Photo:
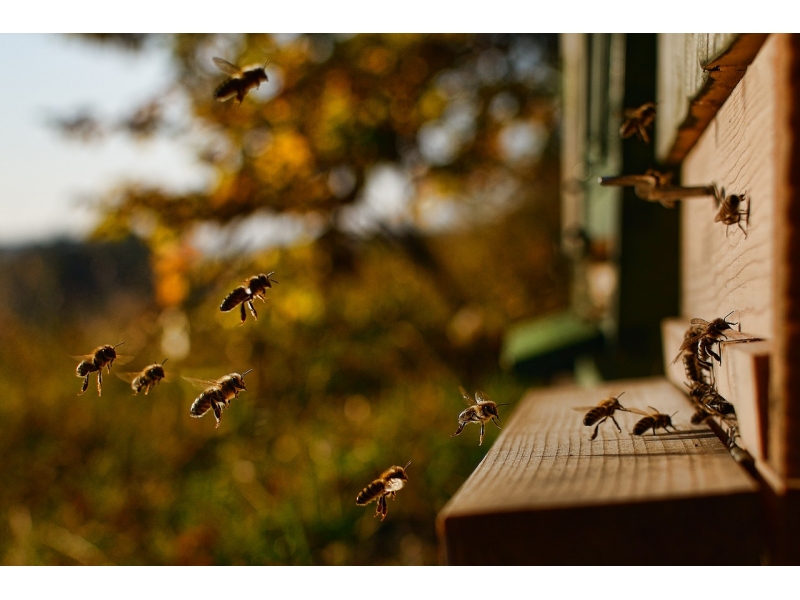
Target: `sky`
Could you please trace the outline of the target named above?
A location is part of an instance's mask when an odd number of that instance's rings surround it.
[[[2,34],[0,38],[0,211],[0,247],[48,241],[61,237],[79,239],[90,231],[96,216],[87,202],[125,179],[140,178],[176,189],[184,189],[201,185],[209,175],[194,159],[188,150],[177,143],[164,139],[140,142],[118,135],[87,144],[64,137],[47,124],[49,119],[74,115],[82,109],[91,109],[101,117],[120,118],[167,85],[170,74],[169,58],[165,49],[154,47],[135,53],[61,34]]]

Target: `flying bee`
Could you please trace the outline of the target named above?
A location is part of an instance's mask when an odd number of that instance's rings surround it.
[[[628,409],[624,408],[619,401],[619,397],[625,393],[621,392],[617,397],[609,397],[602,400],[595,406],[585,407],[587,406],[573,407],[573,410],[582,412],[588,410],[585,415],[582,423],[586,426],[596,425],[590,439],[594,440],[598,433],[598,427],[610,417],[621,434],[622,430],[614,418],[613,415],[615,411],[621,411],[628,412]]]
[[[190,411],[191,417],[201,418],[209,409],[213,410],[216,420],[216,429],[220,425],[222,410],[230,405],[230,401],[238,396],[241,391],[248,391],[242,378],[253,370],[251,369],[242,374],[232,373],[224,376],[216,381],[183,377],[188,381],[205,389],[193,402]]]
[[[274,271],[267,274],[261,274],[251,277],[245,281],[246,285],[237,287],[225,297],[220,306],[221,312],[227,312],[240,305],[241,324],[244,324],[246,319],[245,304],[248,307],[254,319],[257,321],[258,317],[252,300],[257,298],[264,302],[266,289],[272,287],[272,283],[279,283],[270,277],[274,274]]]
[[[375,516],[381,515],[381,521],[383,521],[388,511],[388,507],[385,499],[390,496],[394,500],[398,490],[402,489],[408,480],[405,471],[411,463],[410,460],[404,467],[394,466],[383,472],[380,477],[372,482],[359,493],[356,498],[356,504],[360,506],[364,506],[377,499],[377,504]]]
[[[632,433],[635,435],[643,435],[648,429],[652,428],[654,436],[656,434],[656,428],[662,428],[669,433],[669,426],[674,430],[679,431],[674,426],[671,419],[677,412],[670,415],[661,413],[656,409],[650,406],[652,413],[648,413],[639,409],[629,408],[629,411],[644,416],[634,426]]]
[[[134,395],[138,395],[142,390],[146,396],[151,389],[167,376],[162,365],[169,359],[165,358],[161,363],[155,363],[148,366],[139,372],[117,374],[122,380],[130,382]]]
[[[654,102],[648,102],[637,108],[625,108],[624,113],[625,119],[620,128],[620,136],[624,139],[630,137],[635,134],[646,143],[650,141],[647,130],[652,124],[656,115],[656,106]]]
[[[98,395],[101,396],[102,389],[102,371],[105,366],[109,373],[114,360],[119,358],[114,349],[125,342],[121,342],[115,346],[105,345],[98,347],[90,354],[72,357],[82,361],[77,365],[76,372],[76,376],[84,378],[83,384],[81,390],[78,395],[82,395],[87,390],[89,382],[89,374],[93,372],[97,372],[97,383]]]
[[[747,202],[747,208],[742,211],[741,206],[747,199],[745,194],[736,194],[726,195],[724,187],[717,197],[719,205],[719,209],[714,221],[726,224],[726,236],[731,225],[737,224],[747,238],[747,232],[742,224],[742,217],[749,223],[749,202]]]
[[[712,346],[719,343],[722,338],[728,339],[723,331],[732,329],[732,325],[739,324],[735,322],[728,322],[727,318],[736,311],[732,311],[723,318],[717,318],[710,322],[703,320],[705,319],[695,318],[690,321],[690,325],[691,333],[687,332],[678,354],[671,364],[673,364],[680,358],[684,351],[688,350],[696,343],[699,356],[713,356],[721,365],[721,357],[713,350]]]
[[[458,387],[463,398],[469,407],[460,413],[458,417],[459,426],[456,432],[450,436],[453,437],[459,435],[467,423],[480,423],[480,431],[479,446],[482,444],[486,422],[491,421],[501,430],[499,423],[500,419],[497,408],[506,404],[499,404],[487,399],[484,393],[480,391],[476,391],[474,400],[462,387]]]
[[[269,81],[265,69],[269,61],[265,62],[263,66],[256,66],[241,68],[219,57],[214,57],[213,61],[220,70],[231,77],[226,80],[217,87],[214,92],[214,97],[218,102],[223,102],[231,98],[236,97],[236,106],[240,105],[246,95],[250,90],[258,88],[260,84]]]

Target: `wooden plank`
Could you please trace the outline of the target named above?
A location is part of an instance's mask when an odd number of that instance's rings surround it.
[[[718,208],[712,199],[687,200],[681,203],[682,249],[682,282],[681,313],[688,317],[715,318],[736,310],[743,330],[762,338],[772,339],[774,294],[773,263],[774,252],[775,142],[776,77],[775,72],[776,39],[770,38],[685,161],[682,180],[684,185],[704,185],[712,182],[729,193],[745,193],[750,201],[750,213],[746,236],[737,226],[727,226],[714,220]]]
[[[569,386],[530,392],[523,400],[485,458],[438,516],[437,526],[444,563],[457,564],[736,564],[758,562],[755,516],[757,484],[734,462],[720,440],[705,426],[692,426],[689,421],[692,410],[685,396],[663,378],[615,381],[593,390]],[[679,433],[634,436],[629,433],[639,416],[625,412],[615,414],[624,431],[619,434],[610,421],[601,426],[597,440],[590,441],[591,428],[582,425],[583,415],[570,407],[595,404],[599,399],[624,392],[624,405],[645,409],[651,404],[663,412],[678,412],[674,420]],[[715,543],[687,544],[687,539],[713,539]],[[738,524],[735,528],[717,526],[730,519]]]
[[[657,156],[666,165],[675,166],[681,163],[740,80],[767,38],[768,34],[662,34],[660,38],[657,137]]]

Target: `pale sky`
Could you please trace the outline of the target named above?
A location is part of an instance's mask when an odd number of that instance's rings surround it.
[[[81,199],[98,195],[123,180],[136,178],[181,189],[200,185],[208,174],[194,162],[191,152],[175,143],[164,140],[137,142],[118,134],[87,144],[63,136],[48,126],[48,119],[54,116],[72,116],[82,109],[91,109],[100,116],[115,119],[125,116],[169,81],[170,66],[167,52],[155,47],[136,53],[57,34],[5,34],[0,34],[0,210],[0,247],[29,242],[47,241],[59,237],[80,238],[90,230],[95,219],[92,211],[81,204]]]

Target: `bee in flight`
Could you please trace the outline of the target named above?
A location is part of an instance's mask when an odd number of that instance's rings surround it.
[[[388,511],[388,507],[385,499],[390,496],[394,500],[398,490],[402,489],[408,480],[405,471],[411,463],[410,460],[404,467],[394,466],[383,472],[380,477],[372,482],[359,493],[356,498],[356,504],[359,506],[364,506],[377,499],[377,504],[375,516],[381,515],[381,521],[383,521]]]
[[[251,90],[259,87],[261,83],[267,82],[268,78],[265,71],[268,61],[262,66],[256,66],[241,68],[219,57],[214,57],[213,61],[220,70],[230,76],[214,90],[214,97],[218,102],[223,102],[231,98],[236,97],[236,106],[240,105],[247,93]]]
[[[721,222],[728,226],[737,224],[742,231],[746,239],[748,233],[742,224],[742,217],[749,222],[749,202],[747,202],[747,208],[743,210],[741,208],[742,203],[747,200],[744,194],[736,195],[738,194],[726,195],[723,187],[718,196],[719,209],[714,221]],[[728,229],[726,227],[726,237],[728,233]]]
[[[230,405],[231,399],[238,398],[239,392],[247,390],[243,379],[252,369],[242,374],[232,373],[224,376],[216,381],[183,377],[188,381],[205,389],[193,402],[190,411],[191,417],[200,418],[210,409],[212,409],[216,419],[215,429],[219,427],[222,410]]]
[[[500,429],[499,423],[500,419],[497,408],[508,404],[499,404],[487,399],[484,393],[480,391],[476,391],[474,400],[466,391],[463,387],[458,387],[463,398],[469,407],[460,413],[458,417],[459,426],[456,432],[450,436],[453,437],[459,435],[467,423],[480,423],[480,431],[479,446],[482,445],[484,435],[485,423],[491,421]]]
[[[671,364],[675,363],[686,350],[691,351],[691,347],[697,343],[697,353],[701,358],[708,355],[713,356],[721,365],[721,357],[713,350],[712,346],[719,343],[722,338],[727,338],[723,331],[732,329],[732,325],[739,324],[735,322],[728,322],[727,318],[736,311],[732,311],[723,318],[717,318],[710,322],[703,320],[705,319],[695,318],[690,321],[690,325],[691,333],[687,332],[678,354]]]
[[[244,324],[246,319],[245,304],[248,307],[254,319],[257,321],[257,313],[253,304],[253,300],[257,298],[264,302],[266,289],[272,287],[272,283],[279,283],[270,277],[275,273],[271,272],[267,274],[260,274],[252,277],[245,281],[246,285],[237,287],[226,296],[220,306],[221,312],[227,312],[240,305],[241,324]]]
[[[648,102],[637,108],[625,108],[624,114],[625,119],[620,128],[620,136],[624,139],[630,137],[635,134],[647,144],[650,140],[647,131],[655,119],[656,113],[656,105],[652,102]]]
[[[653,412],[649,413],[635,408],[629,408],[628,411],[644,416],[634,426],[632,433],[635,435],[643,435],[648,429],[652,428],[654,436],[656,433],[656,428],[662,428],[669,433],[669,427],[678,432],[672,423],[672,415],[663,414],[653,407],[649,407]]]
[[[621,392],[617,397],[609,397],[602,400],[595,406],[585,407],[587,406],[573,407],[574,410],[582,412],[588,410],[585,415],[583,421],[584,426],[596,425],[590,439],[594,440],[598,433],[598,427],[610,417],[620,433],[622,430],[612,415],[617,411],[629,412],[629,409],[624,408],[619,401],[619,397],[625,393]]]
[[[81,390],[78,395],[82,395],[87,390],[89,382],[89,374],[93,372],[97,372],[97,383],[98,395],[101,396],[102,389],[102,371],[105,366],[109,373],[114,360],[120,358],[114,349],[125,342],[121,342],[115,346],[105,345],[98,347],[90,354],[72,357],[81,361],[77,366],[76,371],[76,376],[84,378],[83,384]]]
[[[141,372],[126,373],[118,374],[119,377],[125,381],[129,382],[134,393],[136,395],[143,391],[145,395],[166,376],[163,366],[168,359],[165,358],[161,363],[155,363],[145,367]]]

